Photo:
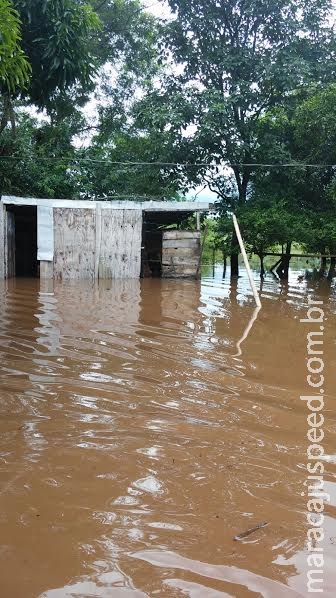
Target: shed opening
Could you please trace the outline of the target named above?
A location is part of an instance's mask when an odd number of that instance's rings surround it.
[[[198,278],[200,271],[201,249],[201,236],[199,230],[193,230],[188,221],[193,212],[171,211],[153,211],[143,212],[141,277],[188,278]]]
[[[7,247],[7,276],[11,277],[15,276],[20,277],[35,278],[39,276],[39,272],[37,256],[37,210],[36,206],[7,206],[7,222],[6,237]]]
[[[145,213],[143,216],[141,260],[141,277],[161,277],[162,271],[162,229],[160,228],[160,224],[151,218]]]

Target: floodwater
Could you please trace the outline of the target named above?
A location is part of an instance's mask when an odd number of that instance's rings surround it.
[[[307,596],[307,472],[307,405],[299,397],[311,393],[307,381],[307,335],[315,326],[299,322],[307,314],[308,296],[324,302],[324,415],[325,489],[331,497],[325,505],[323,552],[324,556],[323,596],[336,596],[336,484],[335,335],[336,289],[299,282],[294,272],[287,286],[267,278],[262,289],[262,310],[256,315],[245,275],[232,287],[217,269],[214,276],[204,276],[202,282],[165,280],[116,281],[93,287],[87,283],[61,284],[41,283],[37,280],[14,280],[0,286],[1,373],[0,384],[0,598],[133,597],[250,598],[260,596],[270,598]],[[233,537],[264,522],[269,524],[237,542]]]

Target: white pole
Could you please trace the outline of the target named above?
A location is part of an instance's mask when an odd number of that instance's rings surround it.
[[[232,217],[237,237],[243,258],[244,262],[247,272],[250,284],[254,297],[257,307],[261,308],[261,303],[254,280],[252,274],[248,260],[246,252],[236,216],[233,213]]]
[[[250,320],[247,325],[242,336],[239,340],[236,345],[237,347],[237,353],[233,356],[241,356],[242,354],[241,344],[245,341],[249,334],[251,330],[253,325],[256,320],[261,308],[261,306],[256,306],[254,309],[253,313]]]

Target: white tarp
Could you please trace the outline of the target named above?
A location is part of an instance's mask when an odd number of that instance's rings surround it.
[[[38,246],[37,259],[40,261],[53,261],[54,255],[54,235],[53,212],[53,207],[38,205],[37,210],[37,242]]]

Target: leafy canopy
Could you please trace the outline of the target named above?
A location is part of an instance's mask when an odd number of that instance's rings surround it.
[[[95,71],[95,63],[94,58],[90,51],[92,46],[92,39],[100,25],[99,18],[90,5],[73,0],[14,0],[15,7],[19,13],[22,24],[22,48],[28,59],[32,69],[31,81],[27,94],[31,102],[40,108],[47,107],[52,99],[66,89],[73,88],[77,85],[87,89],[92,83],[92,77]]]
[[[21,45],[21,24],[18,12],[15,10],[11,0],[0,0],[0,89],[10,92],[14,92],[25,87],[28,82],[31,69]]]
[[[180,131],[187,131],[189,159],[193,161],[211,162],[215,165],[230,164],[233,170],[239,201],[245,201],[259,145],[258,132],[258,121],[267,109],[281,104],[294,89],[308,85],[317,80],[324,81],[333,73],[335,66],[331,49],[333,36],[328,21],[331,6],[329,0],[313,0],[309,2],[289,0],[170,0],[169,3],[176,17],[167,27],[165,41],[175,60],[180,66],[180,73],[164,82],[165,90],[156,93],[167,106],[167,116],[176,95],[183,95],[184,99],[180,113]],[[227,195],[225,189],[227,177],[214,167],[211,174],[211,185],[224,200]],[[198,170],[198,176],[207,174]]]

